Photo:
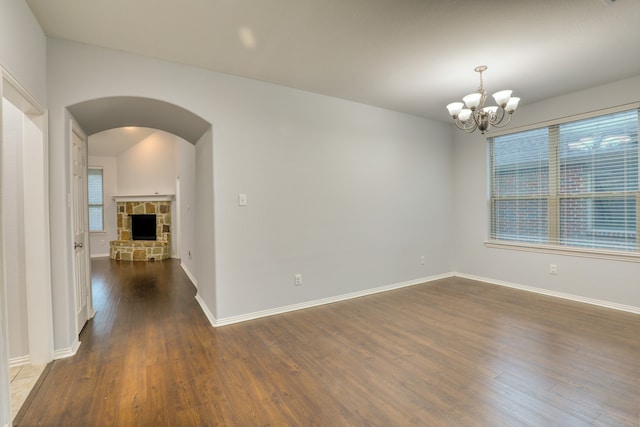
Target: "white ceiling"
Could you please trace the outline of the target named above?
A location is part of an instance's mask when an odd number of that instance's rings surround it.
[[[48,36],[71,40],[210,69],[441,120],[448,120],[445,105],[476,89],[479,81],[473,67],[485,63],[489,68],[484,77],[488,92],[509,88],[523,100],[520,105],[640,74],[640,0],[230,0],[119,0],[97,1],[75,0],[26,0]]]

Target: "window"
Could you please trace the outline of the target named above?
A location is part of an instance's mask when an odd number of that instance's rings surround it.
[[[89,218],[89,231],[100,231],[104,230],[103,217],[104,208],[103,203],[103,169],[91,167],[88,170],[88,196]]]
[[[639,251],[639,242],[637,238],[639,197],[638,178],[638,132],[639,110],[635,108],[582,119],[557,123],[544,127],[489,138],[490,200],[490,239],[499,242],[513,242],[606,250]]]

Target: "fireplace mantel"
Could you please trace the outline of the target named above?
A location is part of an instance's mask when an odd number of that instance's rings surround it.
[[[136,202],[143,201],[147,202],[164,201],[175,201],[175,194],[154,194],[152,195],[127,195],[113,196],[113,201],[118,202]]]

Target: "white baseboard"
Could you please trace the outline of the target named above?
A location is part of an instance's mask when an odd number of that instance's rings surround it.
[[[455,272],[453,276],[484,282],[492,284],[540,294],[592,305],[628,312],[636,314],[640,314],[640,307],[626,305],[603,300],[589,298],[560,292],[552,291],[546,289],[523,285],[477,276]]]
[[[91,253],[90,258],[95,258],[110,257],[110,253],[105,253],[107,254],[92,254]]]
[[[213,328],[246,321],[318,306],[365,296],[429,282],[454,276],[487,283],[545,295],[588,304],[632,313],[640,315],[640,307],[626,305],[603,300],[595,299],[523,285],[477,276],[456,272],[452,272],[374,288],[296,304],[218,319],[215,318],[199,294],[195,297]]]
[[[75,355],[81,344],[81,342],[80,341],[76,339],[72,346],[67,348],[56,350],[55,349],[54,356],[54,360],[56,360],[71,357]]]
[[[183,270],[190,280],[196,289],[198,289],[198,286],[197,281],[195,277],[185,265],[185,264],[181,262],[180,265]]]
[[[196,300],[199,304],[205,315],[209,321],[212,326],[216,327],[217,326],[217,321],[208,307],[204,301],[200,296],[198,292],[195,297]]]
[[[23,356],[12,358],[9,361],[9,367],[12,368],[19,366],[26,365],[30,363],[30,355],[25,355],[27,356]]]
[[[452,272],[439,275],[421,278],[350,293],[285,306],[234,316],[218,319],[215,318],[197,294],[196,298],[205,312],[212,326],[218,327],[260,318],[299,310],[351,299],[416,285],[453,276]]]

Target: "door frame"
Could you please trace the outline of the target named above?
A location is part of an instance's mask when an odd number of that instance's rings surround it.
[[[53,317],[52,308],[50,250],[48,142],[48,112],[10,72],[0,65],[0,100],[6,99],[18,108],[24,115],[25,120],[29,120],[39,130],[33,139],[23,139],[23,153],[29,160],[28,168],[23,164],[21,169],[24,177],[25,171],[32,173],[24,183],[25,203],[29,203],[29,220],[35,224],[24,231],[25,245],[25,282],[27,290],[27,311],[29,342],[29,358],[32,363],[48,363],[53,359],[54,349]],[[10,380],[9,373],[9,321],[7,311],[7,293],[4,277],[4,257],[2,245],[0,245],[0,309],[0,333],[2,344],[0,351],[0,414],[5,414],[0,420],[0,425],[9,425],[11,421]],[[2,109],[0,102],[0,144],[2,140],[3,119]],[[0,227],[0,242],[3,239]]]

